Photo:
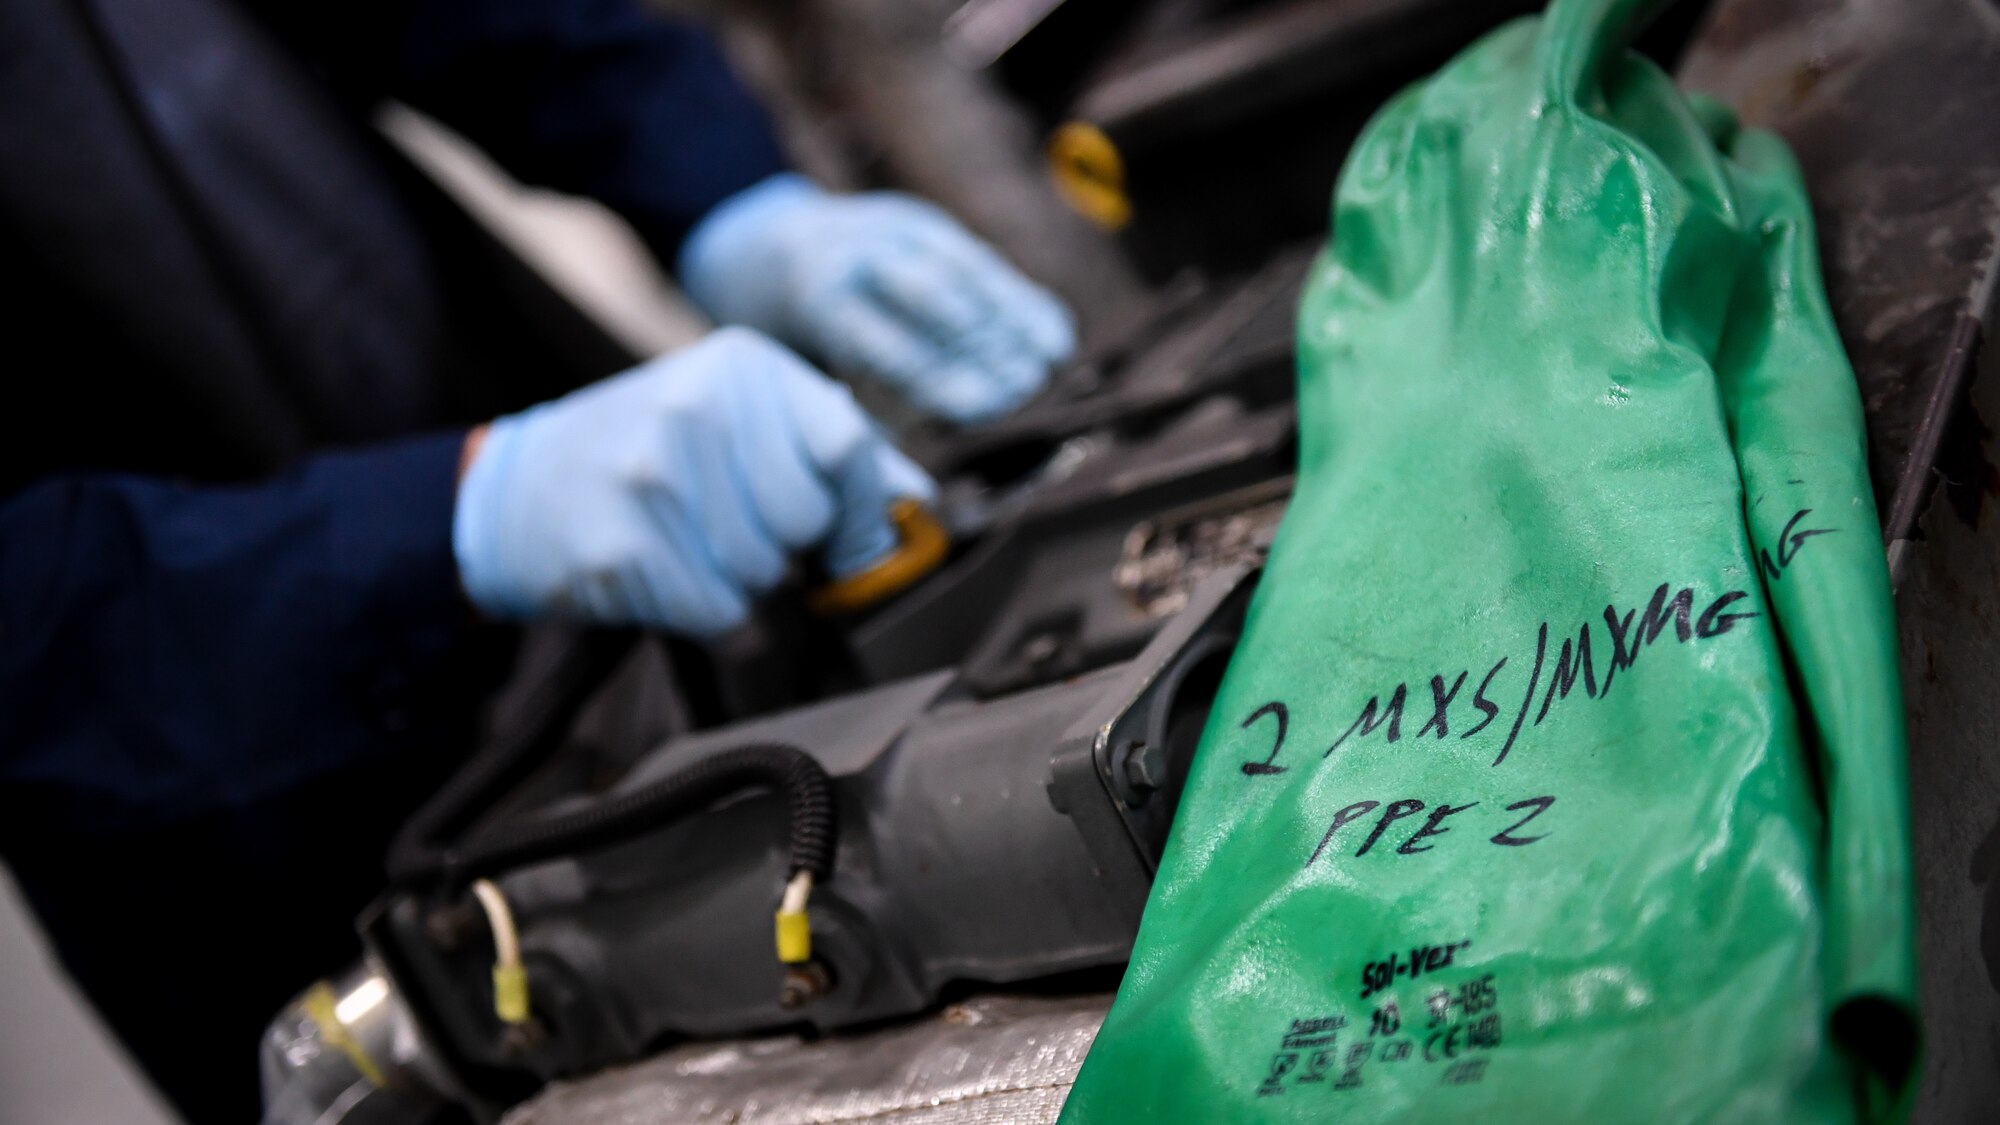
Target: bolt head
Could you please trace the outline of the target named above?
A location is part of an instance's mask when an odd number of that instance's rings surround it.
[[[1168,762],[1163,748],[1142,742],[1129,743],[1123,754],[1121,765],[1125,780],[1136,791],[1147,793],[1158,791],[1166,786],[1168,779]]]

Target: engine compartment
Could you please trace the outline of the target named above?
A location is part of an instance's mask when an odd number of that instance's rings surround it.
[[[1108,987],[1127,957],[1183,778],[1289,489],[1295,438],[1291,399],[1293,306],[1314,248],[1289,249],[1251,275],[1215,285],[1186,279],[1059,374],[1045,394],[1005,422],[980,430],[910,432],[905,445],[939,480],[954,552],[940,569],[877,609],[839,621],[813,617],[795,591],[770,599],[753,627],[709,652],[702,674],[733,715],[664,740],[603,787],[546,768],[480,808],[464,838],[534,819],[585,815],[741,746],[799,747],[826,771],[837,825],[831,874],[811,897],[812,960],[787,967],[772,957],[770,916],[788,876],[784,796],[758,785],[607,843],[492,874],[512,912],[530,997],[527,1022],[502,1021],[493,1006],[495,938],[461,878],[391,892],[363,920],[368,949],[464,1102],[504,1107],[549,1080],[633,1061],[683,1038],[737,1035],[800,1026],[822,1032],[911,1015],[973,988],[1041,981]]]

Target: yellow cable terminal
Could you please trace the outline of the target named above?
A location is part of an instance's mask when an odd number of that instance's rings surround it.
[[[941,523],[918,501],[905,498],[892,503],[889,514],[900,540],[896,550],[864,571],[819,587],[810,593],[807,606],[815,613],[828,616],[854,612],[874,604],[910,586],[944,561],[949,549],[949,535]]]
[[[492,972],[495,1013],[502,1022],[511,1025],[527,1023],[530,1011],[527,975],[523,966],[515,965],[494,965]]]
[[[1084,121],[1071,121],[1058,128],[1049,139],[1045,156],[1058,194],[1071,209],[1104,229],[1116,232],[1132,221],[1133,209],[1127,192],[1125,163],[1115,144],[1099,127]]]
[[[812,942],[808,915],[780,912],[775,916],[776,928],[776,944],[779,960],[787,964],[798,964],[811,959]]]
[[[315,984],[299,1001],[300,1008],[319,1028],[323,1041],[342,1052],[359,1073],[374,1087],[381,1088],[387,1085],[386,1076],[339,1017],[337,999],[330,985],[323,981]]]
[[[809,919],[806,907],[814,879],[809,871],[799,871],[788,881],[780,906],[775,916],[775,932],[777,953],[780,962],[787,964],[800,964],[809,961],[812,955],[812,940]]]

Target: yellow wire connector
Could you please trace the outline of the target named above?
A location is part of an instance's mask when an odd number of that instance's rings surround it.
[[[793,875],[787,884],[775,920],[776,947],[779,960],[786,964],[799,964],[809,961],[812,955],[812,940],[807,909],[807,903],[813,884],[812,873],[802,870]]]
[[[517,1025],[526,1023],[530,1015],[530,995],[527,976],[520,954],[517,929],[510,907],[496,884],[488,879],[474,881],[471,889],[486,915],[495,945],[496,960],[492,970],[494,1013],[504,1024]]]
[[[529,994],[526,971],[520,964],[509,966],[496,964],[492,971],[495,1013],[502,1022],[512,1025],[524,1024],[530,1015]]]
[[[387,1081],[382,1071],[340,1018],[337,999],[330,985],[323,981],[315,984],[299,1001],[299,1006],[318,1027],[323,1041],[343,1053],[368,1083],[377,1088],[386,1087]]]

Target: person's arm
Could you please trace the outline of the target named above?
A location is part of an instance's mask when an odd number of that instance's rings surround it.
[[[246,804],[365,755],[396,751],[412,732],[411,708],[471,615],[460,592],[450,536],[463,433],[317,457],[268,482],[242,487],[197,487],[133,476],[68,476],[38,482],[0,502],[0,785],[9,815],[107,831],[131,829]]]
[[[1023,403],[1075,349],[1075,326],[1068,310],[945,212],[898,193],[834,194],[786,173],[765,116],[730,73],[715,43],[700,28],[641,13],[636,0],[365,0],[360,7],[247,0],[300,52],[326,60],[331,78],[361,96],[397,96],[461,131],[524,180],[594,197],[627,217],[680,279],[690,298],[718,322],[758,329],[839,370],[878,378],[929,412],[964,424],[989,420]]]
[[[785,168],[767,116],[731,73],[715,40],[694,24],[644,12],[634,0],[237,0],[347,100],[364,109],[386,98],[404,101],[465,135],[525,182],[598,199],[626,216],[666,262],[672,262],[689,228],[718,203]]]
[[[0,840],[34,820],[75,830],[130,830],[248,804],[368,756],[432,750],[411,709],[449,706],[430,683],[474,612],[499,620],[567,619],[718,637],[744,621],[755,598],[781,581],[794,555],[817,548],[833,577],[863,573],[899,547],[889,508],[899,499],[933,500],[935,484],[890,445],[848,392],[781,346],[745,329],[725,329],[684,350],[473,431],[318,457],[263,485],[200,488],[129,475],[46,479],[0,502]]]

